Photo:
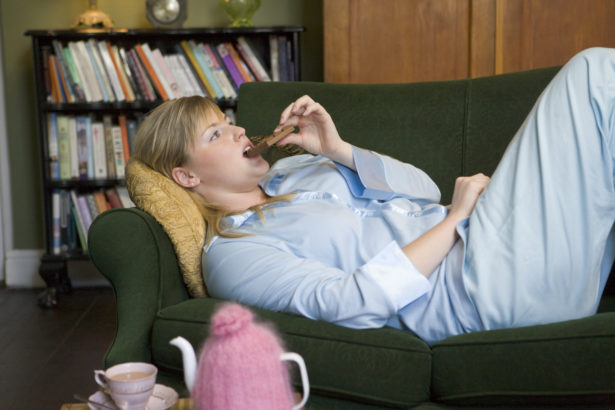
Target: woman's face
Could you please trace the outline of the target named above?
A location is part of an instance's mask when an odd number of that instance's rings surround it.
[[[260,156],[250,158],[243,154],[253,145],[247,137],[243,128],[230,124],[227,118],[220,112],[212,123],[205,124],[201,133],[196,139],[193,149],[189,152],[188,159],[184,167],[198,178],[199,185],[193,187],[207,199],[215,201],[215,194],[224,192],[234,194],[251,192],[257,188],[260,181],[269,168],[269,164]]]

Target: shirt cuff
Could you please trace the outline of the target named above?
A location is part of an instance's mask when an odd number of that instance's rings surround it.
[[[392,303],[396,310],[400,309],[419,298],[431,290],[431,285],[428,279],[418,271],[418,270],[404,253],[396,242],[392,241],[361,268],[364,274],[374,283],[378,285]]]

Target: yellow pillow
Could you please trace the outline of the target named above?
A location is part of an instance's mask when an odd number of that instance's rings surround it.
[[[153,216],[161,225],[171,240],[175,250],[184,281],[192,298],[208,296],[202,273],[201,257],[205,240],[205,222],[190,195],[173,181],[148,166],[135,158],[130,158],[126,167],[126,182],[130,197],[137,207]]]

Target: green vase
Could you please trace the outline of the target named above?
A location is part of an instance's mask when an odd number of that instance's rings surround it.
[[[221,9],[225,11],[232,21],[230,25],[232,27],[241,27],[252,26],[251,19],[253,15],[260,6],[262,0],[219,0],[219,5]]]

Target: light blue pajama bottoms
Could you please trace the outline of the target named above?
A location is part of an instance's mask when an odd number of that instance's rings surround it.
[[[507,149],[487,188],[480,198],[470,219],[463,280],[468,293],[476,308],[485,329],[517,327],[579,318],[594,314],[615,256],[615,236],[612,228],[615,217],[614,165],[615,89],[615,49],[594,48],[579,53],[565,65],[545,90]]]

